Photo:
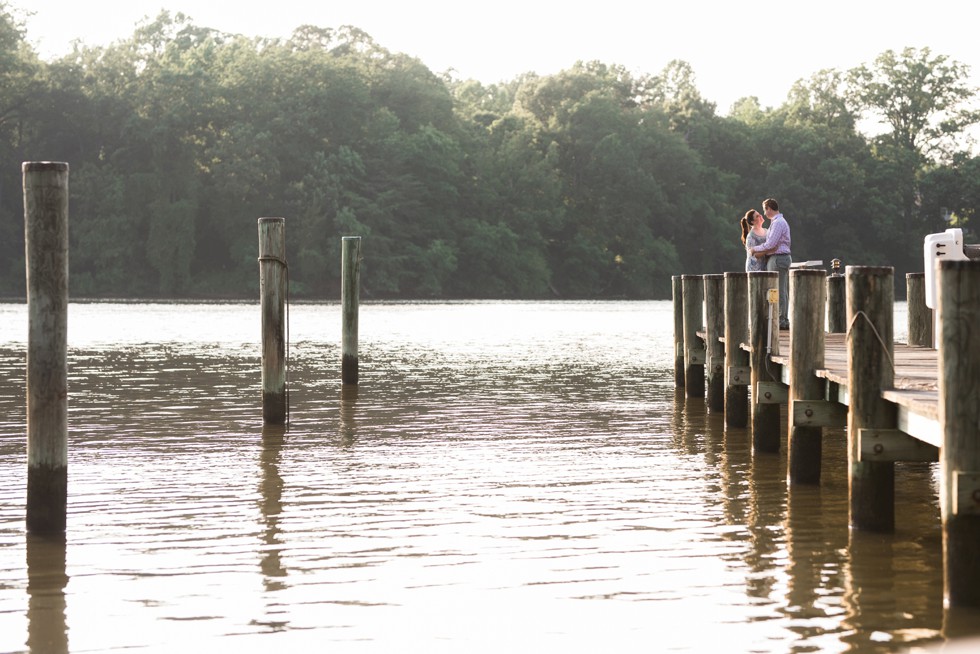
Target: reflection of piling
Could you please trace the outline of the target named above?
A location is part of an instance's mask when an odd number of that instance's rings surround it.
[[[339,422],[341,443],[344,445],[351,445],[355,440],[357,428],[356,409],[358,394],[358,386],[354,385],[341,385],[340,408],[340,418]]]
[[[284,218],[258,218],[259,240],[259,255],[262,337],[262,391],[263,421],[267,424],[282,424],[286,422],[287,409],[286,386],[286,348],[285,301],[288,279],[285,251]]]
[[[726,370],[725,411],[726,425],[730,427],[745,428],[748,423],[748,414],[749,354],[740,347],[742,343],[748,342],[747,272],[730,272],[724,274],[725,282],[725,364]]]
[[[890,461],[861,461],[861,430],[894,429],[897,424],[896,406],[882,398],[882,390],[893,387],[894,375],[893,306],[894,302],[893,269],[888,267],[847,266],[847,337],[849,409],[848,414],[848,457],[850,477],[850,523],[852,527],[873,531],[892,531],[894,527],[894,463]]]
[[[281,554],[282,547],[280,522],[283,511],[283,480],[280,473],[280,460],[286,432],[285,425],[264,425],[262,431],[262,447],[260,455],[261,473],[259,506],[265,526],[260,566],[264,579],[266,591],[280,590],[286,586],[282,580],[287,574],[282,565]]]
[[[66,541],[62,535],[41,537],[28,535],[26,541],[28,609],[28,633],[27,644],[29,652],[44,652],[50,654],[67,654],[69,647],[65,616],[66,606],[65,589],[68,582],[66,571]]]
[[[933,311],[925,304],[925,272],[907,273],[906,277],[907,285],[907,318],[908,334],[907,341],[908,345],[928,347],[933,347]]]
[[[672,293],[674,324],[674,366],[675,388],[683,388],[685,384],[684,343],[683,310],[683,298],[681,276],[675,274],[672,278]]]
[[[342,237],[342,295],[341,299],[342,309],[342,384],[358,384],[358,323],[359,301],[359,273],[361,237]]]
[[[724,347],[720,339],[724,336],[725,317],[724,312],[724,274],[704,275],[705,341],[707,381],[707,407],[713,412],[720,412],[724,410],[725,392],[724,386],[725,376],[725,358]]]
[[[685,375],[685,385],[687,397],[704,397],[705,391],[704,362],[704,349],[700,337],[696,334],[703,326],[703,281],[701,276],[693,275],[682,275],[681,280],[683,300],[683,320]]]
[[[809,269],[791,270],[791,315],[790,320],[789,419],[788,454],[789,480],[794,483],[819,483],[821,473],[822,427],[795,424],[795,406],[798,401],[823,400],[825,384],[823,380],[816,377],[815,371],[824,366],[825,346],[824,328],[817,316],[821,313],[826,301],[825,271]]]
[[[945,566],[944,575],[946,597],[950,605],[980,607],[980,559],[977,555],[977,546],[980,541],[980,440],[977,435],[980,422],[980,405],[977,401],[977,380],[980,375],[980,341],[973,332],[980,327],[980,261],[954,261],[942,260],[939,267],[939,292],[937,298],[939,321],[939,423],[943,438],[941,450],[941,504]]]
[[[752,388],[751,417],[754,450],[762,452],[778,452],[780,443],[780,404],[760,402],[759,382],[768,382],[775,381],[769,366],[769,351],[771,343],[778,343],[778,323],[775,329],[773,319],[778,317],[778,305],[771,303],[769,291],[777,289],[778,283],[778,272],[753,272],[748,274],[749,332],[751,347],[751,384]]]
[[[25,235],[29,324],[27,363],[27,438],[28,468],[26,516],[27,531],[38,534],[56,534],[65,532],[67,507],[67,314],[68,292],[68,163],[27,162],[22,165],[25,218]]]

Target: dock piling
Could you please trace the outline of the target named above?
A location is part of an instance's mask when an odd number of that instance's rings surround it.
[[[794,425],[795,403],[801,400],[822,400],[824,396],[824,382],[815,375],[816,370],[823,367],[825,346],[824,327],[819,319],[826,303],[826,273],[821,270],[796,269],[790,272],[791,295],[790,341],[788,457],[788,476],[791,483],[819,484],[821,474],[822,427]]]
[[[933,326],[934,322],[933,311],[925,304],[925,272],[907,273],[906,277],[907,287],[907,307],[908,311],[907,322],[908,332],[907,343],[914,346],[933,347],[934,343]]]
[[[704,275],[705,333],[706,366],[707,376],[707,401],[708,409],[713,412],[722,412],[725,406],[725,347],[720,339],[724,336],[725,323],[724,304],[725,294],[724,290],[725,276],[721,274]]]
[[[725,422],[727,427],[742,428],[747,427],[749,414],[748,391],[751,374],[749,367],[749,354],[740,347],[742,343],[748,342],[748,275],[744,272],[730,272],[724,274],[725,284],[725,301],[724,305],[725,323]]]
[[[883,399],[882,391],[894,385],[894,338],[893,334],[894,276],[892,267],[847,266],[846,270],[847,298],[847,338],[849,406],[848,417],[849,517],[851,527],[869,531],[886,532],[894,530],[894,462],[862,461],[860,453],[860,431],[866,429],[894,429],[897,424],[896,406]]]
[[[941,471],[940,497],[943,535],[945,597],[950,606],[980,606],[980,559],[977,555],[977,548],[980,543],[980,438],[977,433],[980,422],[980,405],[977,401],[977,380],[980,376],[980,341],[973,332],[980,326],[980,261],[944,261],[939,264],[937,311],[939,322],[938,356],[939,370],[939,420],[943,441],[940,451]]]
[[[65,533],[67,513],[68,417],[67,352],[68,262],[68,164],[59,162],[24,162],[22,166],[25,219],[25,238],[28,320],[27,372],[27,457],[28,461],[26,523],[28,533],[43,535],[56,535]]]
[[[262,338],[262,402],[263,422],[268,425],[285,424],[287,415],[285,298],[287,294],[288,274],[285,250],[285,233],[284,218],[263,217],[258,220],[261,320]]]
[[[759,402],[759,382],[769,382],[777,380],[771,371],[768,350],[772,339],[778,340],[778,330],[770,335],[773,315],[778,315],[778,309],[770,310],[769,291],[778,288],[778,272],[750,272],[748,276],[749,325],[752,397],[751,402],[751,424],[753,439],[753,450],[761,452],[778,452],[780,444],[780,405]]]
[[[674,327],[674,368],[675,388],[683,388],[685,384],[684,343],[683,308],[683,297],[681,276],[675,274],[672,278],[672,292]]]
[[[705,377],[704,373],[705,353],[703,344],[697,333],[703,326],[704,318],[703,280],[701,276],[695,275],[681,275],[683,302],[683,321],[685,373],[685,385],[687,397],[698,397],[703,398],[705,394]]]
[[[358,384],[359,378],[358,347],[359,280],[361,236],[347,236],[342,238],[342,289],[341,294],[342,316],[342,384]]]

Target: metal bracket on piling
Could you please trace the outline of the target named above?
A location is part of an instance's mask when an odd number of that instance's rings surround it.
[[[797,399],[792,402],[793,417],[793,426],[800,427],[818,427],[839,429],[847,426],[847,407],[837,403],[823,400],[803,400]]]
[[[706,351],[703,349],[695,349],[693,348],[688,350],[686,360],[688,365],[704,365],[706,358]]]
[[[858,430],[859,448],[859,461],[904,462],[935,462],[939,460],[939,452],[938,448],[896,429],[882,429],[864,428]]]
[[[756,387],[756,392],[754,393],[755,403],[760,404],[783,404],[788,402],[788,388],[784,385],[778,382],[772,382],[758,381]]]
[[[980,515],[980,472],[973,472],[955,471],[953,475],[953,501],[952,514],[957,515]]]
[[[709,373],[711,376],[720,375],[725,371],[725,358],[722,354],[721,356],[716,355],[710,357],[709,366],[710,370]]]
[[[728,378],[727,382],[729,386],[747,386],[750,384],[751,376],[751,370],[749,366],[730,366],[728,369]]]

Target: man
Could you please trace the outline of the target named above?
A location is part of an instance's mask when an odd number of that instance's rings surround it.
[[[766,266],[768,271],[774,271],[778,272],[779,319],[780,329],[789,329],[788,310],[789,282],[789,270],[792,262],[790,229],[787,222],[778,209],[778,204],[775,199],[769,198],[763,201],[763,213],[770,222],[767,239],[763,244],[751,249],[756,256],[770,255]]]

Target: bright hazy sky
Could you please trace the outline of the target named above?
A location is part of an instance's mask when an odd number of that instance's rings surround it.
[[[6,0],[15,11],[34,12],[26,20],[28,38],[44,59],[66,54],[75,39],[89,45],[104,45],[131,36],[137,24],[165,10],[187,14],[195,25],[246,35],[286,36],[303,23],[329,28],[352,24],[371,35],[383,48],[417,57],[437,74],[453,68],[458,76],[493,83],[530,71],[548,76],[583,60],[623,65],[635,74],[658,74],[669,61],[680,58],[693,66],[699,91],[724,114],[736,99],[755,94],[764,107],[781,105],[793,83],[824,68],[845,69],[872,62],[882,51],[925,47],[971,66],[973,84],[980,84],[980,37],[964,0],[933,0],[911,3],[906,0],[825,0],[805,4],[788,0],[673,0],[535,1],[503,0],[476,2],[461,0],[282,0],[261,2],[250,0]]]

